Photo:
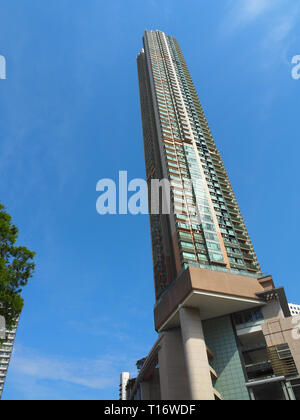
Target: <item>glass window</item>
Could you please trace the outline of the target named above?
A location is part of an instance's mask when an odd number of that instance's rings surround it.
[[[199,260],[204,261],[208,261],[208,259],[206,255],[202,254],[198,254],[198,256]]]
[[[214,253],[210,253],[210,258],[215,261],[224,261],[223,255],[221,254]]]
[[[218,251],[221,251],[221,249],[220,245],[219,245],[215,243],[209,242],[207,242],[207,247],[210,249]]]
[[[196,261],[196,256],[194,254],[183,252],[182,254],[185,260],[186,259]]]

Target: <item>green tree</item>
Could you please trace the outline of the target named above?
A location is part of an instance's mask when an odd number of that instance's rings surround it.
[[[35,267],[33,260],[35,253],[30,251],[25,247],[16,246],[16,242],[18,237],[18,228],[12,224],[11,216],[5,211],[5,207],[0,204],[0,315],[5,317],[7,328],[11,329],[22,310],[24,302],[21,296],[22,288],[27,285],[29,279],[32,277]]]

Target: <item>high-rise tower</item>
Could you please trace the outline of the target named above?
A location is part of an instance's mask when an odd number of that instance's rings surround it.
[[[138,58],[139,77],[143,126],[147,180],[167,178],[171,184],[171,193],[172,213],[168,215],[151,215],[151,228],[156,296],[158,300],[181,270],[189,265],[196,265],[215,270],[228,271],[249,275],[259,273],[260,269],[254,250],[219,152],[216,147],[185,61],[176,39],[161,32],[146,31],[144,38],[144,48]],[[187,189],[188,182],[194,185]]]
[[[158,31],[145,31],[144,47],[138,56],[138,68],[147,180],[150,186],[152,180],[168,180],[169,190],[162,188],[161,197],[170,201],[170,211],[153,211],[152,204],[159,200],[150,187],[150,218],[156,301],[154,312],[155,324],[159,337],[143,364],[136,379],[129,382],[128,396],[132,399],[159,400],[195,400],[300,399],[300,334],[290,312],[283,288],[275,288],[272,276],[263,276],[221,157],[216,147],[180,48],[175,38]]]

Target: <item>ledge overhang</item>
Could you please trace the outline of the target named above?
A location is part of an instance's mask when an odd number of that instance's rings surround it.
[[[256,278],[229,273],[216,271],[194,267],[190,267],[181,274],[163,297],[157,304],[154,310],[155,327],[157,331],[161,332],[170,328],[180,327],[179,314],[180,307],[199,308],[201,320],[211,319],[256,307],[265,306],[265,301],[256,295],[264,292],[264,288]]]

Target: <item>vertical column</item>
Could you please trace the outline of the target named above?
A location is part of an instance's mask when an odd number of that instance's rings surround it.
[[[215,400],[214,395],[206,347],[199,310],[192,308],[180,308],[179,312],[184,350],[187,370],[188,382],[190,393],[190,399],[195,400]]]
[[[251,401],[255,401],[256,399],[255,400],[255,395],[252,387],[251,389],[250,387],[249,391],[250,399]]]
[[[162,400],[189,400],[190,398],[188,390],[188,382],[182,338],[180,327],[163,333],[164,335],[158,355],[161,397]]]
[[[296,400],[294,392],[292,387],[291,382],[287,381],[289,382],[286,382],[286,387],[289,397],[290,400]]]
[[[151,400],[150,393],[150,383],[148,382],[141,382],[141,398],[143,401],[147,401]]]
[[[285,400],[290,400],[290,396],[287,388],[285,382],[281,382],[282,389],[284,394]]]

